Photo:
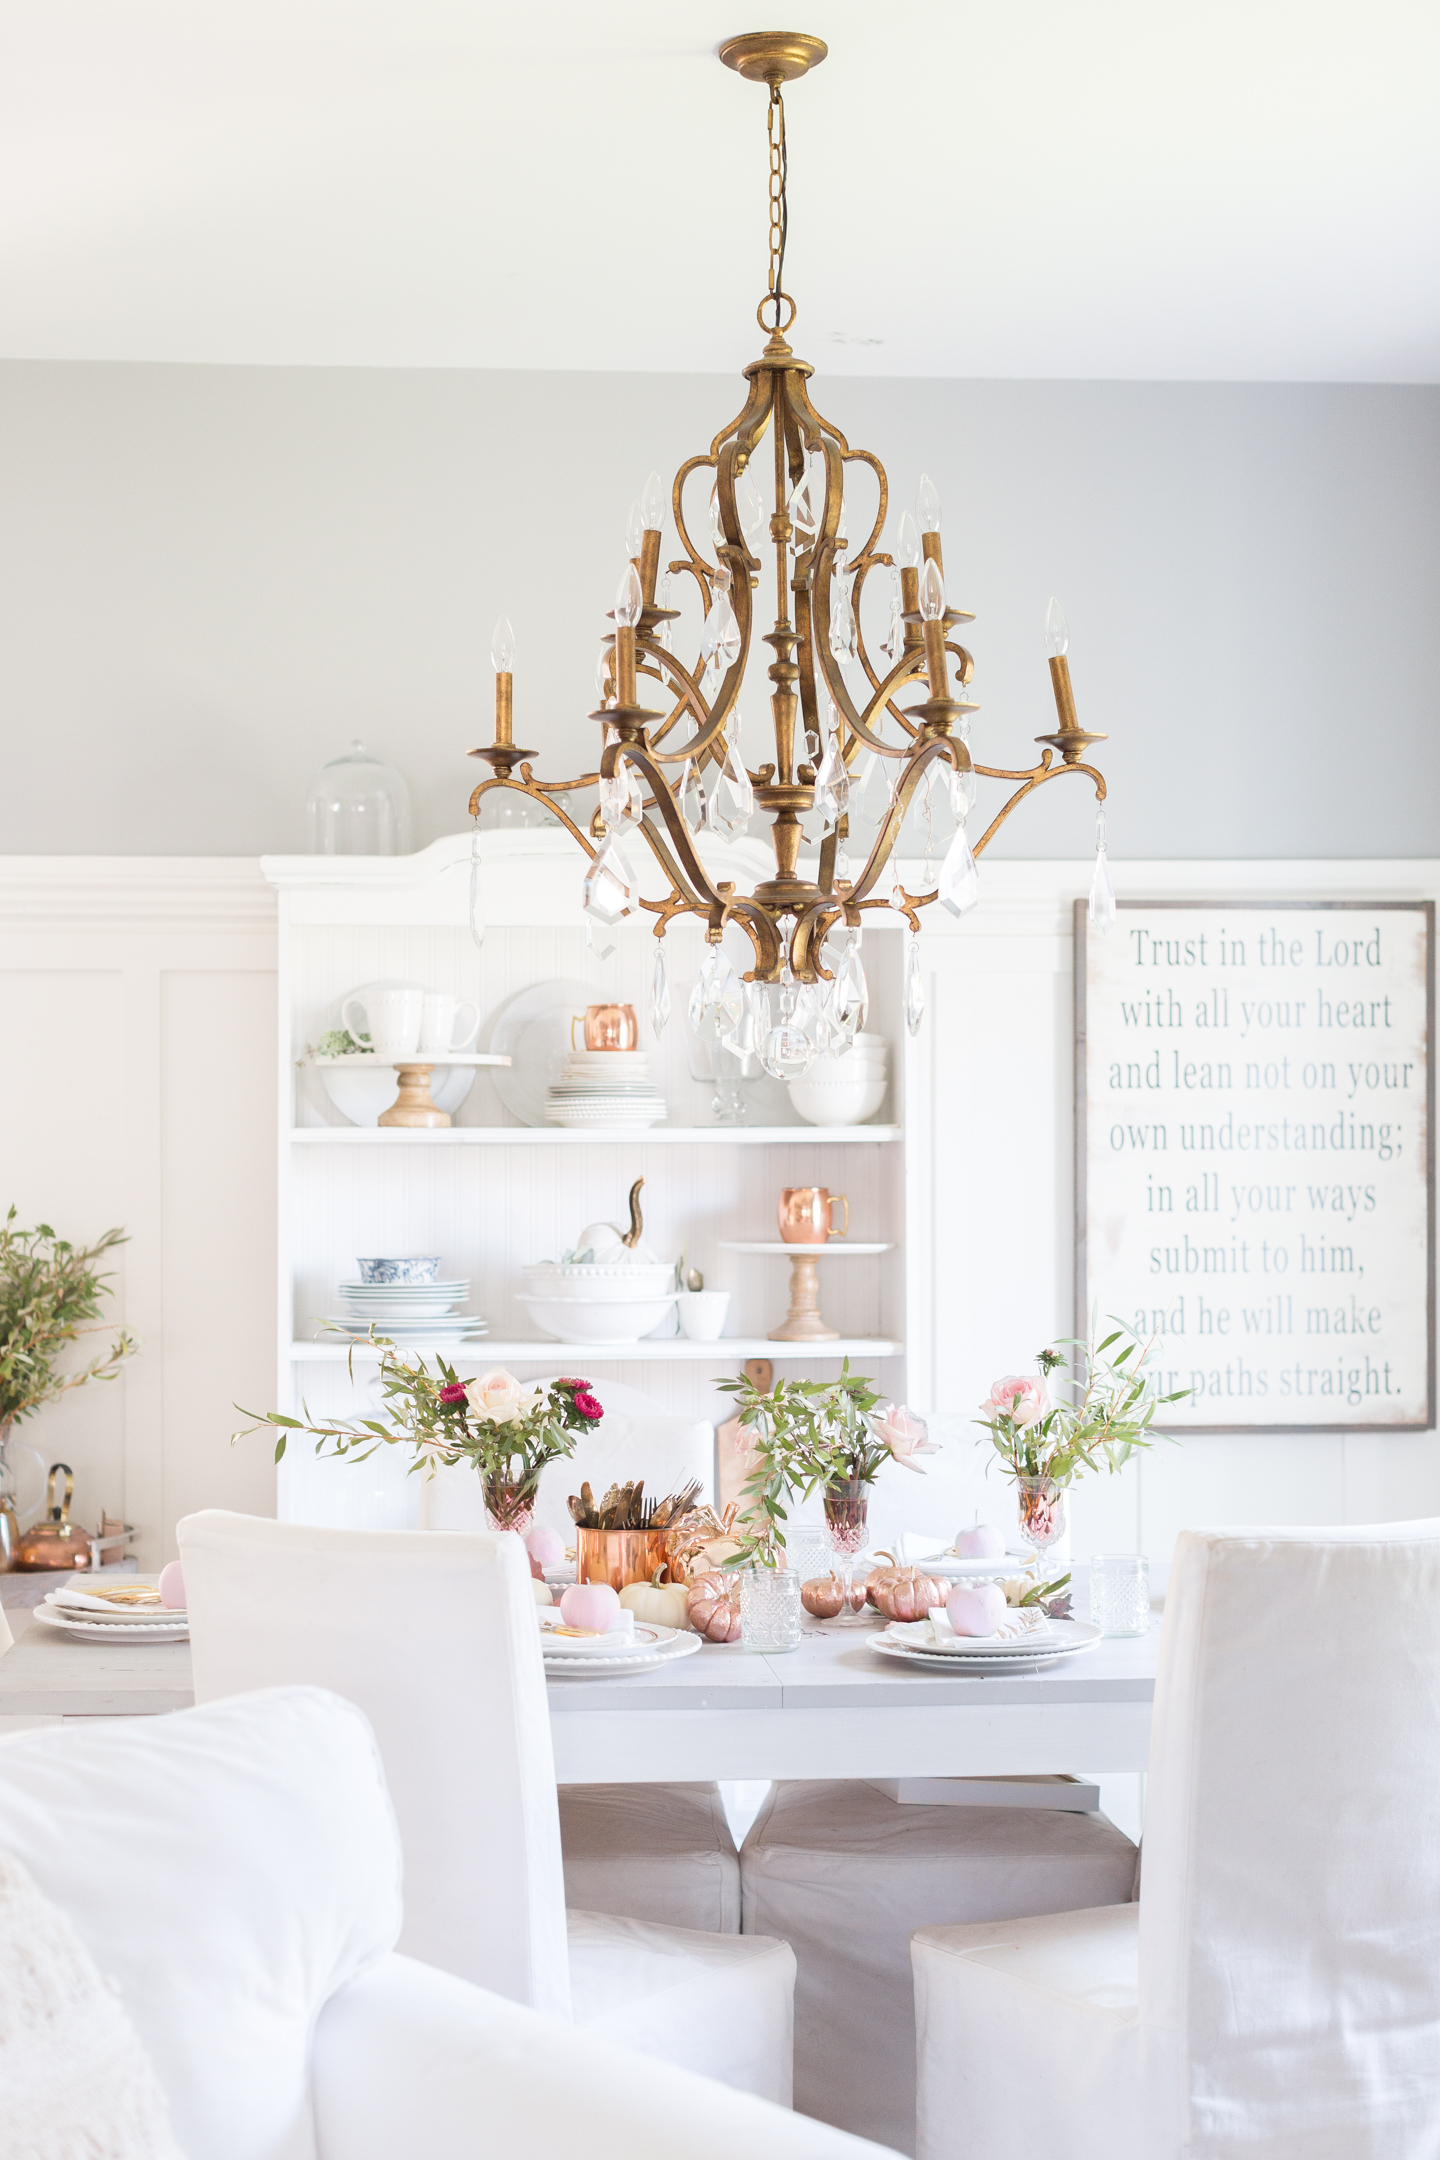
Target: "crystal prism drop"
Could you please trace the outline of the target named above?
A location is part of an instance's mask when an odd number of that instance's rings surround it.
[[[979,897],[978,869],[962,822],[958,827],[940,870],[938,896],[941,904],[958,918],[975,906]]]
[[[687,759],[677,791],[677,796],[681,813],[693,832],[699,832],[705,823],[706,807],[704,790],[694,760]]]
[[[707,1002],[717,956],[717,947],[707,946],[700,973],[692,988],[687,1008],[687,1018],[691,1028],[698,1032],[701,1016]]]
[[[913,1038],[918,1032],[925,1011],[925,989],[920,960],[918,935],[912,933],[908,939],[905,966],[905,987],[904,1004],[907,1029]]]
[[[839,717],[832,704],[830,709],[830,725],[826,732],[824,752],[815,780],[814,808],[823,817],[825,830],[830,830],[849,809],[849,775],[839,750]]]
[[[607,837],[591,861],[584,880],[583,907],[587,916],[602,924],[613,924],[629,912],[633,883],[633,877],[615,838]]]
[[[829,640],[832,654],[843,662],[855,658],[857,642],[857,626],[848,583],[838,576],[833,580],[831,589],[833,601],[830,623]]]
[[[1110,930],[1116,920],[1116,898],[1108,866],[1108,855],[1103,843],[1097,850],[1088,907],[1089,920],[1102,935]]]
[[[712,958],[702,973],[698,999],[693,992],[690,1007],[691,1025],[699,1040],[711,1042],[731,1037],[742,1019],[745,1001],[742,986],[724,952],[717,946],[711,948]]]
[[[712,606],[706,618],[705,632],[702,636],[702,651],[731,666],[739,656],[741,647],[740,627],[729,597],[728,584],[724,586],[717,580]]]
[[[585,926],[587,948],[596,959],[602,961],[612,957],[618,944],[613,926],[599,922],[594,916],[587,916]]]
[[[598,791],[600,813],[608,833],[615,835],[639,825],[643,817],[644,799],[643,790],[633,764],[623,761],[612,780],[600,779]]]
[[[663,944],[659,943],[657,947],[651,987],[650,1016],[652,1031],[657,1040],[662,1034],[671,1014],[672,1007]]]
[[[746,830],[754,808],[753,786],[734,742],[727,742],[726,758],[709,800],[707,818],[710,830],[734,838]]]
[[[761,536],[765,518],[763,499],[753,478],[747,470],[736,485],[736,503],[745,539],[752,549]]]
[[[722,521],[718,485],[712,488],[709,504],[709,518],[712,543],[717,552],[726,544]]]
[[[952,808],[957,820],[962,823],[975,803],[978,791],[978,780],[972,768],[962,772],[951,770],[949,790]]]
[[[837,987],[835,1001],[836,1016],[851,1038],[864,1027],[868,1009],[868,983],[859,953],[852,948],[846,959]]]

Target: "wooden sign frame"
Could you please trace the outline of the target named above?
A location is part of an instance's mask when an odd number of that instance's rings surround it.
[[[1109,940],[1123,939],[1127,934],[1126,915],[1158,917],[1157,932],[1168,918],[1182,913],[1198,914],[1215,920],[1207,995],[1215,994],[1214,955],[1224,951],[1219,939],[1232,921],[1237,924],[1256,915],[1326,918],[1360,914],[1369,918],[1403,913],[1420,918],[1424,949],[1424,999],[1423,1053],[1425,1071],[1422,1089],[1415,1089],[1420,1103],[1423,1103],[1424,1146],[1418,1150],[1419,1175],[1424,1177],[1423,1221],[1426,1245],[1423,1320],[1411,1325],[1411,1335],[1416,1338],[1408,1342],[1405,1357],[1424,1358],[1424,1407],[1419,1413],[1369,1422],[1362,1414],[1337,1414],[1334,1404],[1341,1412],[1354,1412],[1356,1405],[1349,1399],[1349,1389],[1362,1388],[1359,1409],[1366,1408],[1366,1389],[1379,1372],[1368,1361],[1362,1371],[1351,1370],[1348,1391],[1337,1386],[1325,1406],[1325,1415],[1284,1418],[1274,1422],[1255,1422],[1242,1413],[1238,1416],[1218,1414],[1212,1423],[1182,1414],[1180,1421],[1157,1421],[1157,1427],[1181,1436],[1200,1433],[1262,1434],[1261,1433],[1375,1432],[1387,1434],[1431,1430],[1436,1425],[1436,1281],[1435,1281],[1435,1249],[1436,1249],[1435,1098],[1434,1018],[1435,1017],[1435,903],[1433,901],[1368,901],[1359,899],[1303,901],[1302,900],[1123,900],[1118,903],[1117,922],[1109,933]],[[1100,1180],[1091,1177],[1091,1117],[1098,1118],[1101,1106],[1098,1100],[1092,1100],[1099,1092],[1092,1084],[1091,1053],[1103,1060],[1118,1043],[1111,1016],[1100,1007],[1099,990],[1091,983],[1090,955],[1093,945],[1085,901],[1076,901],[1074,923],[1074,997],[1075,997],[1075,1196],[1076,1196],[1076,1251],[1075,1250],[1076,1336],[1087,1338],[1091,1324],[1091,1308],[1098,1295],[1103,1296],[1093,1261],[1099,1251],[1099,1210],[1103,1202],[1114,1208],[1113,1191],[1109,1189],[1117,1181],[1105,1180],[1106,1190],[1097,1194],[1095,1189]],[[1165,1393],[1175,1386],[1186,1386],[1185,1353],[1166,1354],[1168,1346],[1151,1327],[1149,1335],[1155,1337],[1159,1353],[1151,1362],[1166,1373]],[[1152,1075],[1149,1063],[1156,1054],[1178,1058],[1179,1052],[1170,1041],[1146,1040],[1143,1078],[1156,1086],[1165,1086],[1165,1070],[1157,1067]],[[1116,1303],[1106,1299],[1106,1310],[1098,1314],[1104,1332],[1112,1310],[1128,1324],[1142,1316],[1138,1299],[1131,1298],[1137,1310],[1128,1311],[1121,1292],[1113,1293]],[[1333,956],[1337,938],[1343,938],[1343,925],[1328,925],[1322,920],[1309,925],[1322,941],[1316,949],[1319,966],[1325,950],[1324,939],[1330,935],[1330,949]],[[1298,1190],[1305,1170],[1311,1167],[1303,1152],[1299,1156],[1299,1176],[1296,1173],[1296,1160],[1283,1151],[1292,1173],[1291,1179],[1281,1181],[1272,1190],[1277,1193]],[[1295,1321],[1295,1292],[1300,1279],[1291,1274],[1283,1295],[1290,1298],[1290,1345],[1307,1339],[1302,1331],[1297,1337],[1293,1322]],[[1288,941],[1276,950],[1290,949],[1297,955],[1293,964],[1297,970],[1305,966],[1309,948],[1297,921],[1297,943]],[[1297,1353],[1293,1379],[1297,1401],[1307,1372],[1313,1390],[1316,1372],[1323,1376],[1325,1367],[1303,1368]],[[1198,1316],[1208,1316],[1213,1324],[1219,1313],[1205,1307],[1199,1285],[1211,1291],[1215,1286],[1202,1275],[1195,1286],[1195,1295],[1199,1297]],[[1281,1292],[1270,1291],[1276,1301],[1269,1315],[1278,1333],[1284,1331],[1285,1308],[1280,1302]],[[1402,1203],[1411,1219],[1419,1214],[1418,1191],[1413,1182],[1408,1192],[1402,1192]],[[1141,941],[1136,949],[1143,954],[1147,926],[1132,920],[1127,933],[1133,938],[1138,931]],[[1193,1060],[1175,1068],[1175,1081],[1178,1088],[1183,1074],[1193,1074],[1198,1070]],[[1323,1317],[1323,1306],[1302,1307],[1300,1317],[1308,1324],[1319,1313]],[[1369,987],[1378,993],[1371,1001],[1373,1014],[1383,996],[1379,989],[1381,979],[1369,977]],[[1108,1244],[1117,1244],[1116,1216],[1108,1217]],[[1260,1308],[1242,1310],[1241,1317],[1248,1328],[1253,1317],[1258,1323]],[[1318,1252],[1324,1265],[1323,1235],[1318,1232],[1319,1244],[1308,1248],[1312,1261]],[[1174,1208],[1173,1186],[1168,1182],[1161,1189],[1167,1206]],[[1156,1199],[1155,1180],[1151,1176],[1146,1192],[1147,1204]],[[1190,1133],[1205,1132],[1214,1137],[1215,1127],[1191,1124]],[[1228,1348],[1242,1350],[1242,1337],[1228,1337]],[[1183,1301],[1178,1307],[1181,1331],[1184,1332],[1187,1320]],[[1174,981],[1166,982],[1166,993],[1173,1012],[1175,1001],[1169,994],[1176,989]],[[1233,1020],[1228,1007],[1225,1010],[1226,1035],[1232,1034]],[[1355,1267],[1353,1244],[1339,1249],[1349,1255],[1348,1266]],[[1179,951],[1179,943],[1172,938],[1166,946],[1167,955]],[[1190,1343],[1185,1349],[1191,1357],[1212,1354],[1210,1351],[1196,1352]],[[1239,1130],[1251,1132],[1261,1129],[1252,1125],[1230,1129],[1238,1137]],[[1264,1245],[1267,1260],[1272,1251],[1278,1260],[1279,1249]],[[1302,1268],[1307,1259],[1305,1241],[1301,1239]],[[1186,1049],[1199,1040],[1194,1032],[1187,1038]],[[1132,1060],[1139,1038],[1129,1038]],[[1379,944],[1376,947],[1376,965],[1384,964]],[[1274,1067],[1267,1063],[1264,1072],[1280,1069],[1281,1060],[1277,1059]],[[1288,1143],[1290,1126],[1282,1125],[1282,1138]],[[1317,1000],[1317,1011],[1323,1015],[1328,1009],[1322,1001]],[[1189,980],[1191,993],[1201,978],[1197,975]],[[1245,1061],[1242,1070],[1255,1070],[1254,1061]],[[1343,1380],[1343,1358],[1334,1373]],[[1191,1256],[1188,1240],[1183,1250],[1187,1263]],[[1191,1377],[1208,1369],[1190,1367]],[[1152,1124],[1151,1132],[1165,1132],[1165,1127]],[[1407,1390],[1413,1401],[1418,1391],[1413,1385]],[[1423,1327],[1423,1342],[1416,1335],[1416,1325]],[[1267,1367],[1267,1403],[1281,1399],[1268,1393]],[[1151,1266],[1160,1248],[1151,1247]],[[1289,1084],[1289,1065],[1284,1066],[1286,1086]],[[1250,1347],[1259,1349],[1257,1338],[1250,1338]],[[1370,1307],[1372,1318],[1382,1310],[1380,1307]],[[1388,1386],[1390,1367],[1385,1365],[1385,1384]],[[1196,1187],[1187,1187],[1193,1202]],[[1264,1129],[1273,1137],[1274,1123]],[[1233,1073],[1226,1073],[1233,1092]],[[1228,1385],[1232,1367],[1225,1367]],[[1169,1246],[1163,1248],[1167,1262],[1170,1254]],[[1244,1376],[1243,1356],[1238,1371]],[[1263,930],[1256,933],[1257,939],[1263,940]],[[1286,1250],[1286,1267],[1289,1267],[1289,1249]],[[1334,1002],[1328,1008],[1333,1020]],[[1225,1308],[1228,1323],[1232,1309]],[[1363,1308],[1357,1315],[1363,1325]],[[1216,1174],[1202,1169],[1200,1175]],[[1183,1025],[1183,994],[1180,999]],[[1312,1278],[1304,1278],[1309,1289]],[[1202,943],[1199,949],[1203,957],[1205,948]],[[1314,1065],[1305,1065],[1307,1074]],[[1385,1007],[1387,1023],[1390,1009]],[[1380,1257],[1384,1257],[1384,1248],[1380,1248]],[[1138,1006],[1129,1009],[1138,1013]],[[1233,1051],[1234,1043],[1226,1044]]]

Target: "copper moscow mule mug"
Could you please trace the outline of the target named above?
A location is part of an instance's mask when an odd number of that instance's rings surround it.
[[[584,1048],[589,1051],[630,1052],[638,1047],[638,1026],[634,1008],[628,1004],[591,1004],[582,1015],[573,1015],[570,1023],[571,1045],[575,1049],[574,1032],[577,1024],[583,1025]]]
[[[785,1243],[799,1245],[822,1245],[832,1237],[848,1235],[849,1219],[848,1198],[842,1194],[832,1196],[826,1187],[784,1188],[780,1197],[778,1212],[780,1235]],[[838,1206],[844,1209],[844,1227],[838,1230],[833,1226],[833,1212]]]

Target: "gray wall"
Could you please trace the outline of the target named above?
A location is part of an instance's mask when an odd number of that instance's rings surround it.
[[[0,851],[248,854],[301,847],[306,782],[356,732],[404,769],[415,800],[417,845],[460,826],[476,769],[464,752],[489,735],[491,622],[503,606],[517,628],[517,729],[556,778],[594,757],[592,663],[623,558],[623,515],[652,463],[668,474],[731,417],[741,400],[730,378],[252,369],[11,363],[0,367],[0,720],[5,746]],[[1051,591],[1065,604],[1081,719],[1110,732],[1111,844],[1116,856],[1420,855],[1436,852],[1435,595],[1440,589],[1440,389],[915,381],[820,380],[821,410],[885,461],[902,504],[923,465],[942,488],[951,597],[977,610],[978,755],[1020,764],[1035,733],[1053,722],[1039,632]],[[1063,784],[1015,817],[1004,844],[1021,856],[1087,854],[1094,828],[1079,789]],[[759,762],[759,696],[745,742]]]

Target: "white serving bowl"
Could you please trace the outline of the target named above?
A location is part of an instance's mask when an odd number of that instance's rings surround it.
[[[889,1083],[884,1075],[869,1076],[862,1072],[851,1078],[815,1077],[813,1066],[810,1072],[787,1083],[791,1102],[801,1118],[812,1125],[853,1126],[870,1118],[882,1107]]]
[[[582,1297],[548,1297],[520,1294],[518,1298],[542,1332],[557,1340],[586,1344],[637,1342],[662,1322],[677,1299],[673,1289],[661,1297],[606,1301]]]

